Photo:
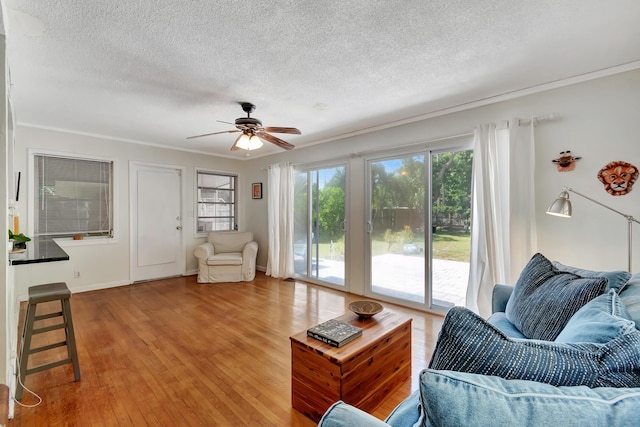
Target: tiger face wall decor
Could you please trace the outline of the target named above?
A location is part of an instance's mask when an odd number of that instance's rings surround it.
[[[613,161],[604,166],[598,173],[598,178],[604,185],[605,191],[614,196],[620,196],[629,193],[638,177],[638,168],[633,165],[623,161]]]

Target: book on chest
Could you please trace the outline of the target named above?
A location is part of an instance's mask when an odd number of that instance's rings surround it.
[[[308,336],[321,341],[325,343],[336,347],[340,347],[348,343],[361,336],[362,336],[362,328],[351,325],[347,323],[332,319],[308,329],[307,334]]]

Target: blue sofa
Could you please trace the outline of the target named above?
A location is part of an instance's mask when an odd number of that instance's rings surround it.
[[[493,314],[487,321],[461,307],[452,308],[446,316],[430,366],[420,373],[419,388],[404,401],[383,421],[343,402],[337,402],[328,409],[319,423],[322,427],[429,426],[539,426],[544,425],[581,426],[640,426],[640,284],[640,273],[632,275],[625,272],[602,272],[580,269],[549,261],[540,254],[536,254],[522,272],[516,286],[496,285],[493,292]]]

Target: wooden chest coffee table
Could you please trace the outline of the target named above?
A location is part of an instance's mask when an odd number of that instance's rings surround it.
[[[411,376],[411,318],[404,315],[390,312],[386,310],[368,319],[361,319],[353,313],[348,313],[336,319],[363,328],[363,336],[339,348],[331,346],[306,336],[306,330],[290,337],[292,354],[292,406],[317,422],[333,402],[341,400],[367,412],[373,411],[388,394]]]

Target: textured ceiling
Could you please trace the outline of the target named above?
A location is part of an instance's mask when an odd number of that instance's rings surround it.
[[[640,0],[409,0],[400,2],[363,0],[289,1],[132,0],[123,2],[98,0],[2,0],[12,82],[12,95],[18,123],[243,158],[244,151],[229,152],[236,135],[224,134],[186,141],[186,136],[234,129],[216,120],[229,121],[245,116],[237,102],[250,101],[258,106],[254,114],[266,126],[296,126],[303,135],[277,135],[299,147],[332,139],[345,135],[528,88],[618,66],[640,67]],[[252,157],[278,152],[280,148],[267,144]]]

